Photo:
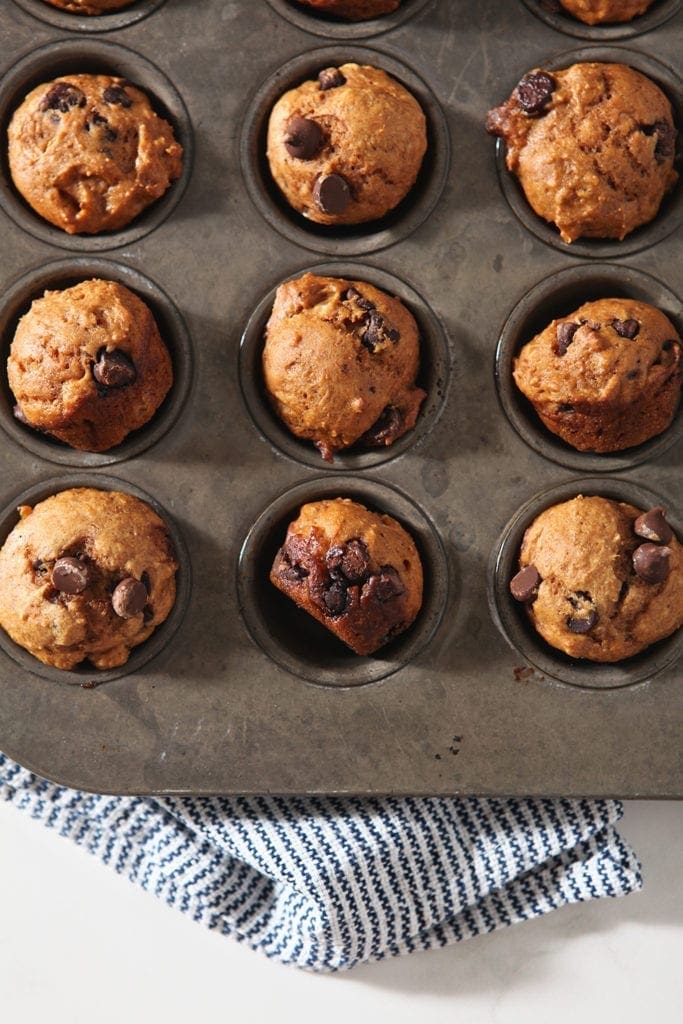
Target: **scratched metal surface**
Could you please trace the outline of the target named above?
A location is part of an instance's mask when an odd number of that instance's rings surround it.
[[[683,698],[680,662],[655,676],[657,652],[639,683],[626,673],[570,685],[532,667],[499,635],[487,599],[487,572],[492,550],[506,523],[534,494],[595,472],[562,466],[525,444],[500,410],[494,378],[494,353],[503,321],[525,293],[554,272],[581,265],[597,280],[601,269],[545,244],[520,223],[500,191],[493,142],[481,128],[488,108],[505,97],[523,72],[586,43],[549,28],[520,2],[454,0],[419,4],[414,17],[383,34],[351,41],[404,65],[435,93],[447,120],[453,151],[446,187],[433,212],[415,232],[356,258],[330,244],[328,253],[310,251],[272,228],[250,200],[239,165],[242,118],[252,98],[279,66],[329,41],[288,22],[265,2],[169,0],[143,20],[96,38],[131,48],[170,78],[189,110],[197,152],[191,181],[179,204],[149,234],[96,254],[143,274],[170,296],[189,327],[196,374],[191,397],[174,425],[151,447],[113,465],[62,465],[2,434],[0,507],[11,506],[19,492],[54,479],[47,489],[110,476],[151,496],[175,520],[189,552],[193,582],[186,617],[151,660],[92,690],[38,674],[0,650],[0,748],[43,775],[86,789],[115,792],[265,793],[562,794],[682,797]],[[373,465],[340,460],[341,485],[385,508],[394,494],[396,511],[420,529],[444,617],[430,640],[434,619],[420,625],[422,644],[403,643],[363,665],[274,599],[260,569],[269,551],[248,551],[238,576],[238,553],[250,529],[258,520],[260,544],[273,544],[290,506],[281,499],[270,517],[260,518],[274,500],[293,487],[292,515],[299,495],[335,490],[333,471],[281,453],[258,433],[241,394],[240,334],[262,298],[281,278],[339,256],[393,275],[416,291],[446,327],[451,365],[441,411],[397,457]],[[54,261],[88,256],[87,241],[68,252],[48,239],[39,240],[3,213],[1,217],[0,304],[18,278]],[[1,71],[44,43],[90,41],[94,36],[61,30],[30,16],[31,0],[4,2],[0,16]],[[682,509],[681,441],[654,458],[619,469],[609,487],[651,489],[673,509]],[[680,318],[683,244],[680,233],[625,257],[612,245],[609,263],[652,275],[674,294],[667,311]],[[681,56],[681,12],[654,31],[626,39],[628,47],[672,67]],[[274,641],[302,673],[291,673],[253,641],[238,602],[252,623],[272,620]],[[315,664],[329,681],[348,685],[315,685]],[[1,519],[5,534],[15,520],[9,512]],[[337,30],[329,43],[344,48]]]

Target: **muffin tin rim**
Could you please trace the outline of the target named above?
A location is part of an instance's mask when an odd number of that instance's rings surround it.
[[[241,334],[238,355],[238,374],[241,396],[255,430],[278,454],[297,464],[321,472],[363,472],[382,466],[408,453],[425,441],[436,427],[443,413],[450,393],[454,364],[449,335],[441,317],[411,283],[383,268],[366,263],[337,259],[302,267],[276,282],[261,297],[250,313]],[[399,299],[413,315],[420,330],[422,317],[432,321],[427,331],[420,331],[420,367],[423,353],[428,346],[435,372],[439,367],[442,375],[440,389],[435,388],[433,397],[429,392],[421,407],[415,426],[390,446],[360,449],[355,446],[335,453],[333,462],[324,461],[313,444],[292,434],[268,406],[261,375],[254,381],[249,371],[250,355],[259,358],[263,348],[263,330],[279,286],[308,273],[332,277],[347,278],[347,270],[357,279],[368,283]],[[429,342],[425,344],[425,334],[429,335]],[[421,380],[418,370],[417,385]]]
[[[52,27],[67,31],[98,34],[123,29],[138,23],[157,11],[167,0],[138,0],[137,5],[130,10],[122,9],[94,16],[81,15],[49,7],[43,2],[44,12],[37,6],[43,0],[14,0],[15,4],[28,15]],[[75,24],[70,25],[68,19]]]
[[[269,226],[281,236],[304,249],[332,259],[360,257],[386,249],[409,236],[427,221],[433,213],[446,186],[451,164],[451,143],[448,122],[440,101],[422,73],[406,62],[404,53],[341,41],[299,52],[276,67],[271,66],[262,77],[260,85],[246,107],[237,136],[242,179],[252,205]],[[283,94],[310,79],[317,69],[352,62],[369,65],[386,71],[410,92],[419,103],[427,121],[428,147],[416,181],[402,201],[382,219],[345,227],[348,233],[339,234],[339,226],[316,225],[291,208],[270,175],[264,148],[268,119],[274,105]]]
[[[625,266],[610,262],[588,261],[557,269],[526,290],[508,313],[499,331],[494,358],[494,378],[498,403],[509,424],[521,440],[543,458],[563,467],[580,472],[608,473],[628,470],[663,455],[683,437],[683,395],[679,401],[673,420],[666,430],[638,446],[618,452],[608,453],[582,452],[574,449],[544,426],[531,406],[527,414],[519,405],[527,401],[517,388],[512,376],[512,362],[522,346],[513,346],[520,329],[518,323],[526,320],[540,303],[551,297],[555,286],[560,286],[566,281],[594,273],[598,277],[615,273],[631,275],[637,279],[644,279],[668,294],[681,306],[680,300],[668,285],[653,275],[637,267]],[[665,313],[669,318],[674,314]],[[524,343],[532,340],[529,336]]]
[[[166,72],[141,53],[117,42],[91,37],[68,36],[23,50],[17,58],[0,72],[0,129],[5,140],[9,123],[28,92],[37,86],[72,73],[114,73],[126,78],[126,73],[120,74],[121,65],[144,70],[145,82],[136,73],[130,80],[148,97],[153,110],[169,121],[176,139],[183,147],[181,176],[171,183],[165,193],[142,211],[127,225],[116,231],[92,234],[69,234],[41,217],[18,192],[11,178],[7,154],[3,151],[0,167],[0,209],[18,228],[36,240],[82,255],[106,252],[138,242],[161,226],[178,207],[187,191],[193,175],[195,150],[194,129],[186,103]],[[72,65],[82,61],[88,66],[99,65],[98,71],[74,72],[55,72],[54,67],[67,61]],[[44,62],[50,66],[43,74],[37,70]],[[162,94],[172,101],[172,109]]]

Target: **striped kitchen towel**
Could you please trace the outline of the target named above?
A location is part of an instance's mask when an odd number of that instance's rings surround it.
[[[66,837],[83,846],[119,872],[208,927],[229,934],[281,962],[316,971],[333,971],[395,955],[442,946],[543,914],[566,904],[632,892],[642,886],[638,861],[613,828],[622,811],[615,801],[416,798],[136,798],[93,795],[63,788],[35,776],[0,754],[0,795]]]

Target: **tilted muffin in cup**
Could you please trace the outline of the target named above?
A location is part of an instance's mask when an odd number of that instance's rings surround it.
[[[654,643],[669,636],[683,625],[683,550],[661,506],[646,511],[602,496],[580,496],[544,510],[526,530],[519,555],[519,570],[509,584],[513,598],[524,605],[530,624],[550,645],[573,657],[599,662],[617,662],[640,653]]]
[[[352,21],[359,21],[371,19],[397,10],[402,0],[295,0],[299,5],[312,9],[313,11],[331,15]]]
[[[334,453],[354,445],[367,448],[389,446],[414,426],[426,393],[415,384],[419,366],[419,330],[413,317],[401,301],[364,282],[308,274],[280,285],[267,327],[263,359],[264,384],[274,411],[294,435],[314,443],[325,460],[332,461]]]
[[[15,111],[9,126],[9,166],[14,185],[29,205],[44,219],[69,234],[94,234],[122,229],[165,193],[181,173],[183,148],[175,139],[172,126],[155,113],[146,94],[125,79],[104,75],[73,74],[36,86]]]
[[[558,227],[562,240],[568,244],[580,238],[620,239],[655,218],[665,195],[679,178],[674,169],[676,134],[671,105],[661,89],[645,75],[625,65],[609,63],[578,63],[559,71],[536,69],[523,77],[507,101],[489,112],[486,125],[488,132],[505,140],[507,169],[517,176],[530,205],[537,215]]]
[[[277,101],[270,115],[267,138],[267,157],[274,181],[292,208],[310,220],[326,225],[357,224],[379,219],[399,205],[415,183],[427,148],[426,118],[418,102],[406,88],[379,68],[349,63],[337,68],[322,69],[316,80],[306,82],[287,92]]]
[[[33,302],[30,309],[19,321],[11,347],[7,368],[9,384],[16,400],[15,417],[21,422],[81,451],[104,452],[121,443],[129,433],[147,423],[163,402],[173,383],[172,363],[150,308],[136,295],[118,282],[92,279],[60,291],[49,291]]]
[[[133,648],[145,641],[170,613],[175,603],[177,558],[166,524],[149,505],[132,495],[89,488],[75,488],[59,492],[32,507],[20,507],[20,519],[0,550],[0,625],[14,641],[44,663],[66,671],[86,660],[97,669],[109,669],[125,664]]]
[[[679,403],[683,370],[683,349],[676,328],[662,312],[645,303],[623,298],[608,298],[586,303],[569,315],[556,320],[523,347],[514,362],[513,374],[516,385],[531,403],[545,426],[577,450],[606,453],[620,451],[641,444],[663,432],[670,426]]]
[[[652,6],[654,0],[542,0],[543,6],[554,12],[566,12],[583,22],[590,25],[628,22],[634,18],[643,14]]]
[[[423,569],[414,541],[404,528],[392,517],[371,511],[347,497],[308,503],[301,508],[298,518],[289,525],[285,539],[274,560],[270,575],[270,582],[359,655],[372,654],[412,625],[422,605]]]

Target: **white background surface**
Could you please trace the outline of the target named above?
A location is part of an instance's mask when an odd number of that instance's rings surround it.
[[[362,967],[341,976],[315,976],[274,964],[232,940],[208,931],[139,890],[88,855],[10,806],[0,804],[0,1020],[5,1024],[158,1024],[200,1024],[222,1020],[243,1024],[263,1024],[267,1021],[334,1024],[387,1020],[394,1024],[594,1024],[682,1024],[683,1014],[683,803],[628,803],[620,831],[633,844],[643,863],[646,881],[644,892],[618,900],[604,900],[561,910],[542,919],[445,949]]]

